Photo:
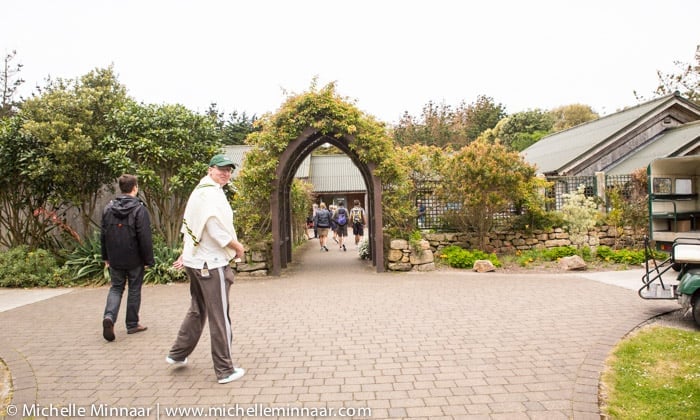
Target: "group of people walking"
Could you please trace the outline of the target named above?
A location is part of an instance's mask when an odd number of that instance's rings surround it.
[[[321,251],[329,251],[327,245],[329,233],[333,234],[332,238],[337,243],[340,250],[347,251],[345,241],[348,234],[348,225],[351,224],[356,247],[364,234],[364,227],[367,223],[366,212],[360,205],[359,200],[354,200],[354,207],[349,211],[345,208],[343,200],[339,202],[337,207],[333,206],[329,209],[323,201],[318,205],[314,204],[312,218],[314,233],[314,237],[318,238]]]

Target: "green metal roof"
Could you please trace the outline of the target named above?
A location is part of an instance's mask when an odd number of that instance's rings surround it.
[[[671,94],[618,112],[545,137],[521,152],[526,162],[536,165],[538,173],[566,175],[566,167],[585,158],[599,148],[628,132],[646,118],[678,100],[677,95]]]

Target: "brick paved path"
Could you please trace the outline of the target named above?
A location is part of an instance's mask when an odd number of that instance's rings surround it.
[[[674,302],[644,302],[633,291],[581,278],[574,275],[524,275],[460,272],[379,274],[358,258],[353,245],[344,253],[331,245],[328,253],[319,252],[316,241],[310,241],[295,255],[296,261],[278,278],[240,279],[232,289],[235,362],[248,371],[244,379],[225,385],[216,384],[206,332],[186,368],[172,368],[163,361],[189,303],[187,284],[144,287],[141,319],[150,328],[142,334],[125,335],[123,307],[115,327],[118,339],[110,344],[101,337],[101,316],[108,288],[81,288],[70,293],[1,313],[0,355],[12,372],[15,404],[21,411],[39,405],[45,409],[66,409],[69,418],[107,418],[99,409],[119,409],[130,418],[202,418],[206,415],[170,415],[169,408],[211,409],[210,418],[255,418],[236,414],[236,408],[271,409],[372,408],[372,418],[456,419],[600,419],[597,396],[599,373],[612,346],[630,330],[654,315],[678,308]]]

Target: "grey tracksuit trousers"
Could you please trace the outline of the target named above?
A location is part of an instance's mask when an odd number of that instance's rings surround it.
[[[169,353],[169,357],[175,360],[183,360],[193,352],[200,338],[208,317],[211,342],[211,351],[214,368],[217,379],[225,378],[232,374],[234,370],[231,353],[232,331],[229,315],[229,295],[230,287],[233,282],[233,270],[228,266],[210,269],[206,277],[206,271],[185,267],[190,283],[191,305],[180,327],[176,340]]]

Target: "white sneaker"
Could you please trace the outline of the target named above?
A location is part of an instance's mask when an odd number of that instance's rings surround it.
[[[173,359],[169,356],[165,356],[167,357],[165,359],[168,364],[179,366],[183,366],[187,364],[188,359],[186,357],[184,360],[180,361]]]
[[[220,379],[218,379],[218,383],[221,384],[225,384],[236,380],[239,379],[244,376],[245,372],[245,370],[241,368],[236,368],[233,373],[227,377]]]

